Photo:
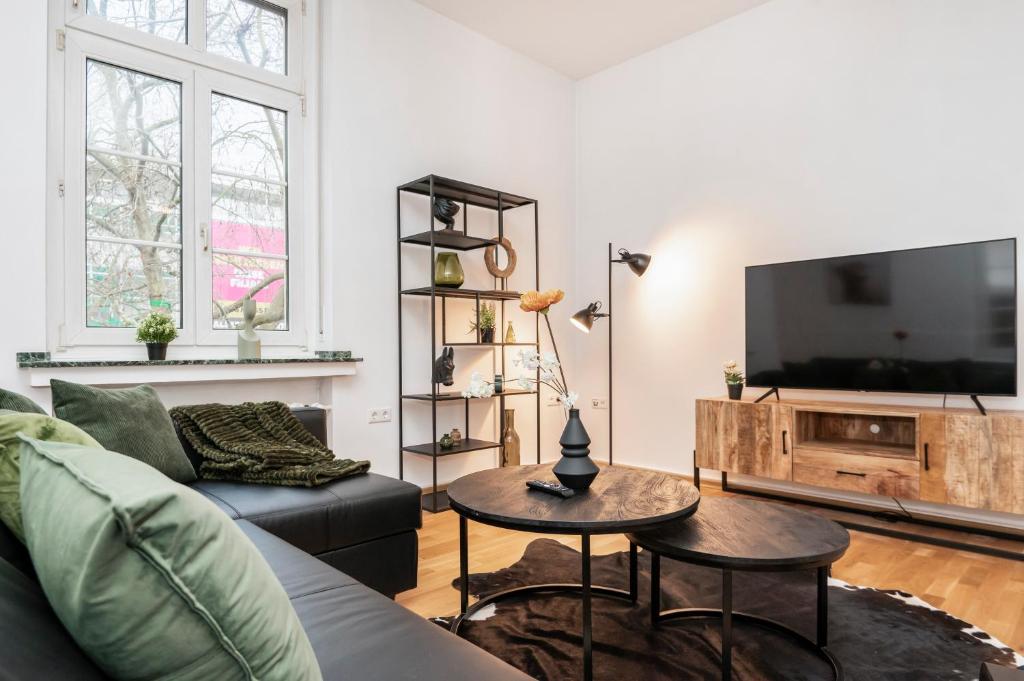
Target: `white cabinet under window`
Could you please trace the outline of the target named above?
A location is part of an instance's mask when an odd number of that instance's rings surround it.
[[[61,174],[62,310],[62,346],[132,343],[135,325],[152,310],[167,313],[181,329],[180,344],[233,345],[244,299],[253,298],[257,308],[256,322],[266,344],[307,345],[303,277],[292,275],[303,270],[303,188],[304,112],[300,2],[289,0],[55,0],[64,18],[61,40],[63,67],[50,102],[60,101]]]

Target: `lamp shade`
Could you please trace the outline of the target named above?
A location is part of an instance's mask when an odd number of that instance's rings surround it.
[[[597,301],[590,304],[585,308],[574,314],[570,319],[574,326],[584,333],[589,333],[596,318],[605,316],[597,313],[601,306],[601,301]]]
[[[650,265],[651,259],[650,255],[642,253],[631,253],[624,249],[620,249],[619,254],[622,262],[626,263],[633,273],[638,276],[642,276]]]

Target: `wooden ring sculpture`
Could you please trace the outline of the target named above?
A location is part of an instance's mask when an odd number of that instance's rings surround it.
[[[506,253],[508,262],[505,268],[498,268],[496,260],[496,253],[497,247],[494,245],[488,246],[485,251],[485,265],[490,274],[495,277],[504,279],[509,277],[515,270],[517,263],[517,255],[508,238],[502,238],[499,243]]]

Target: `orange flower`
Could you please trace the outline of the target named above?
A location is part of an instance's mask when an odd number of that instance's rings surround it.
[[[564,292],[560,289],[552,289],[544,292],[534,291],[529,291],[522,294],[520,300],[520,307],[523,311],[530,312],[538,312],[546,314],[551,306],[561,301],[564,297]]]

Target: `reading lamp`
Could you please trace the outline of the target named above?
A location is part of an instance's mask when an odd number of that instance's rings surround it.
[[[612,297],[612,265],[617,264],[626,264],[633,273],[639,277],[645,273],[651,263],[651,256],[643,253],[631,253],[623,248],[618,250],[618,258],[614,258],[612,244],[608,243],[608,312],[601,312],[602,305],[600,301],[592,302],[585,308],[572,315],[570,320],[576,328],[585,333],[589,333],[595,321],[602,318],[607,318],[609,323],[608,342],[608,385],[609,389],[608,402],[609,417],[608,421],[609,439],[608,445],[609,449],[608,463],[613,465],[613,437],[612,360],[612,321],[611,317]]]

